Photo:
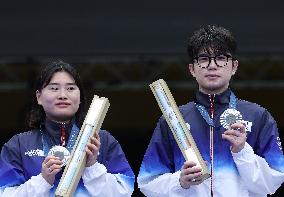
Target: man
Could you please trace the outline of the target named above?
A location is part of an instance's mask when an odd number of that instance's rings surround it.
[[[181,196],[192,196],[245,197],[266,196],[275,192],[284,180],[284,159],[276,123],[267,110],[254,103],[238,100],[234,93],[229,88],[231,77],[236,73],[238,66],[236,55],[237,44],[231,32],[222,27],[210,25],[197,31],[190,37],[188,44],[188,54],[190,59],[189,70],[198,83],[198,89],[194,101],[180,107],[185,122],[189,124],[191,133],[203,158],[208,165],[211,177],[205,180],[200,180],[201,170],[193,161],[185,161],[164,118],[160,118],[142,162],[138,178],[138,184],[141,191],[147,196],[155,197],[170,196],[176,197]],[[230,122],[230,118],[238,121]]]

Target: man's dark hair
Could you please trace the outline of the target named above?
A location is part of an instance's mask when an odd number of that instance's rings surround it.
[[[43,69],[42,70],[35,83],[34,86],[33,94],[32,99],[32,105],[30,113],[28,114],[27,121],[28,126],[33,129],[38,128],[39,128],[41,123],[45,120],[45,113],[43,107],[37,103],[36,92],[36,91],[40,91],[49,84],[50,81],[55,73],[62,71],[64,71],[70,74],[74,79],[75,83],[78,87],[80,91],[80,103],[78,111],[75,114],[75,122],[79,127],[82,123],[84,114],[85,102],[84,92],[81,80],[79,74],[74,67],[71,66],[71,65],[60,60],[58,60],[50,63]]]
[[[236,55],[237,44],[236,41],[234,37],[230,31],[220,26],[210,25],[208,25],[208,26],[200,28],[199,30],[195,31],[189,39],[187,45],[187,50],[189,58],[190,63],[193,63],[194,60],[202,50],[203,50],[209,54],[213,53],[216,54],[226,54],[230,53],[234,59]]]

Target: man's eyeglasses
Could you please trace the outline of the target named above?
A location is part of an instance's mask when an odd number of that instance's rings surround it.
[[[215,64],[219,67],[225,67],[228,63],[229,59],[231,59],[233,60],[232,56],[228,55],[223,55],[223,54],[221,55],[211,56],[205,55],[201,55],[195,58],[194,58],[197,63],[199,67],[204,68],[208,68],[211,62],[211,59],[214,59]]]

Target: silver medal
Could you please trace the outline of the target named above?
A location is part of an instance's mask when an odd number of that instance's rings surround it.
[[[228,108],[230,109],[225,110],[220,117],[220,122],[222,126],[226,129],[229,129],[231,125],[237,122],[242,122],[243,120],[242,121],[242,116],[240,112],[235,109],[234,109]]]
[[[68,160],[70,156],[70,153],[65,147],[61,146],[57,146],[59,145],[52,147],[49,152],[48,155],[52,155],[59,158],[63,163],[61,166],[62,167],[66,165]]]

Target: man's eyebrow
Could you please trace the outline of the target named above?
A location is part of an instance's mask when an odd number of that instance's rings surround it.
[[[198,54],[198,56],[210,56],[210,54],[206,53],[202,53]]]

